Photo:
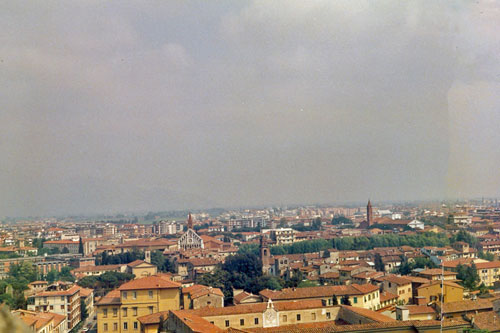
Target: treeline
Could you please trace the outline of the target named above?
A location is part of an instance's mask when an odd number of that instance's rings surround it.
[[[122,284],[133,279],[134,279],[135,275],[127,273],[115,272],[106,272],[98,276],[88,276],[84,277],[77,282],[78,285],[85,288],[90,288],[94,289],[94,294],[97,296],[103,296],[110,291],[117,288]]]
[[[110,265],[123,264],[127,264],[136,260],[144,260],[144,252],[142,252],[137,249],[133,249],[132,251],[118,254],[114,255],[109,255],[105,252],[103,252],[97,256],[96,261],[96,265]]]
[[[414,235],[400,235],[396,234],[376,235],[369,237],[348,237],[336,238],[328,240],[324,239],[320,239],[297,242],[290,244],[271,246],[271,254],[276,255],[291,254],[308,253],[322,251],[327,249],[348,250],[370,250],[377,247],[390,247],[409,246],[417,248],[428,246],[436,246],[440,247],[449,245],[455,241],[462,240],[463,237],[455,237],[449,238],[444,234],[440,234],[430,232]],[[245,247],[242,252],[250,250],[255,254],[255,248],[249,247]],[[258,254],[258,247],[256,247],[257,251]]]

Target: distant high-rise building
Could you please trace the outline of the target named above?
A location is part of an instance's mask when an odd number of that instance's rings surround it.
[[[372,206],[370,201],[369,199],[367,206],[367,222],[368,226],[371,226],[373,223],[373,213]]]

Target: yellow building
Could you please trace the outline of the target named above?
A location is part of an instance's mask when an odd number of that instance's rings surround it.
[[[480,278],[481,282],[485,284],[485,286],[492,286],[496,283],[500,282],[500,261],[495,261],[491,262],[475,263],[477,271]]]
[[[444,281],[443,289],[442,291],[441,285],[441,281],[433,281],[423,285],[418,288],[417,289],[418,296],[425,297],[425,303],[438,302],[441,298],[442,292],[444,292],[444,297],[443,302],[446,303],[458,301],[462,301],[464,288],[456,283],[449,281]]]
[[[382,289],[389,292],[398,295],[398,303],[408,304],[413,297],[412,290],[412,285],[411,280],[399,276],[393,275],[390,275],[383,277],[383,285]]]
[[[109,293],[96,304],[97,308],[97,321],[98,333],[111,332],[122,332],[131,333],[140,332],[140,326],[137,318],[143,316],[161,311],[176,310],[180,309],[180,296],[181,284],[171,281],[168,277],[160,275],[154,275],[130,281]]]

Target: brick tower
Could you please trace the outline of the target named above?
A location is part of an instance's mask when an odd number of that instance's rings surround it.
[[[367,206],[367,222],[368,226],[372,226],[373,224],[373,213],[372,206],[370,201],[369,199]]]

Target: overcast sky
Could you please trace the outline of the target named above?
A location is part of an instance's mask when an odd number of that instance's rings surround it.
[[[0,3],[0,216],[15,216],[160,210],[303,203],[397,200],[500,196],[500,33],[500,3],[496,1],[180,1],[11,1]]]

